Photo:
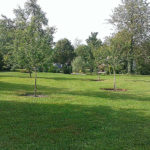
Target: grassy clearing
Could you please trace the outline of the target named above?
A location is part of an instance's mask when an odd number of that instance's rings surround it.
[[[23,96],[21,96],[27,93],[32,93],[34,86],[34,79],[27,78],[29,74],[5,72],[7,73],[0,73],[0,150],[78,150],[150,150],[150,76],[127,76],[121,75],[117,76],[117,88],[128,89],[128,92],[114,92],[101,90],[101,88],[113,88],[113,76],[103,76],[104,81],[98,82],[90,80],[98,78],[95,76],[89,76],[69,75],[45,73],[39,73],[38,77],[38,92],[47,96],[38,98]]]

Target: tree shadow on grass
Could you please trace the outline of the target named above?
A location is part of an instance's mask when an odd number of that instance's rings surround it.
[[[11,77],[24,78],[30,78],[29,74],[27,73],[21,73],[17,72],[16,71],[17,75],[13,73],[15,73],[16,72],[9,72],[7,73],[11,73],[13,74],[8,75],[10,74],[6,74],[7,72],[3,72],[1,73],[0,74],[0,79],[1,77],[4,78],[10,77],[13,78]],[[4,73],[4,74],[3,75],[3,73]]]
[[[139,112],[141,110],[129,110],[125,109],[119,110],[114,110],[110,107],[102,106],[96,106],[90,107],[85,105],[55,104],[22,103],[7,101],[0,101],[0,149],[7,150],[5,149],[21,150],[43,150],[83,150],[125,150],[129,149],[136,150],[146,150],[150,149],[150,127],[149,129],[150,122],[150,118]]]
[[[99,90],[99,91],[84,90],[80,91],[70,91],[70,89],[66,88],[59,88],[48,86],[44,86],[38,85],[38,93],[43,95],[60,94],[65,94],[73,96],[87,96],[88,98],[92,97],[108,99],[113,100],[127,100],[144,101],[150,101],[150,96],[140,96],[133,94],[128,94],[124,92],[120,92],[104,91],[100,89]],[[28,94],[32,94],[34,91],[34,85],[23,84],[9,83],[0,81],[0,91],[9,92],[15,92],[17,96],[18,95],[22,96]]]
[[[64,92],[63,90],[63,93],[72,95],[77,96],[85,96],[89,97],[104,98],[114,100],[128,100],[143,101],[150,101],[150,96],[138,96],[138,94],[134,95],[136,94],[128,94],[124,92],[120,92],[108,91],[100,90],[98,91],[72,91],[66,92],[68,91]]]
[[[16,94],[17,95],[21,95],[19,96],[24,95],[34,93],[34,85],[22,84],[12,83],[4,82],[0,81],[0,91],[9,92],[15,92]],[[60,92],[66,90],[65,88],[60,88],[52,87],[37,85],[38,93],[41,93],[49,95],[55,93]]]
[[[92,78],[94,77],[90,78],[91,77],[87,78],[88,77],[84,78],[83,76],[77,76],[69,75],[66,77],[44,77],[40,75],[39,74],[37,78],[40,79],[46,79],[50,80],[65,81],[67,80],[72,81],[70,80],[75,81],[77,80],[82,81],[97,81],[97,78],[96,77]],[[27,75],[29,74],[19,74],[15,75],[15,74],[6,75],[0,74],[0,78],[1,77],[5,78],[10,77],[25,78],[31,78]],[[33,79],[35,78],[33,77],[32,77]]]
[[[68,80],[68,81],[71,81],[72,80],[73,81],[79,80],[79,81],[94,81],[93,78],[73,77],[70,75],[70,77],[37,77],[41,79],[57,80],[56,81],[67,81]],[[96,82],[97,80],[95,80]],[[96,78],[95,79],[96,79]]]

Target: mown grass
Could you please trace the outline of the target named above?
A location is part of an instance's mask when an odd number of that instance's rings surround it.
[[[33,91],[34,85],[34,78],[28,78],[28,74],[7,72],[2,72],[0,75],[0,150],[150,150],[150,76],[133,76],[117,75],[117,88],[128,89],[128,92],[115,92],[102,90],[102,88],[113,88],[113,76],[103,76],[104,81],[98,82],[90,80],[98,78],[96,76],[66,75],[61,74],[41,73],[38,74],[38,92],[47,97],[42,97],[36,98],[22,95],[34,92]]]

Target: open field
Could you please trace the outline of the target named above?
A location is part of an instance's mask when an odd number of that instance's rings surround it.
[[[31,94],[34,87],[34,78],[28,78],[29,74],[18,73],[2,72],[0,75],[0,150],[150,150],[150,76],[129,76],[121,75],[117,76],[117,88],[128,89],[126,92],[121,92],[105,91],[100,88],[113,88],[113,76],[101,76],[104,81],[98,82],[90,80],[92,79],[97,79],[97,76],[65,75],[61,74],[43,73],[38,73],[38,92],[47,97],[41,97],[37,98],[21,95]]]

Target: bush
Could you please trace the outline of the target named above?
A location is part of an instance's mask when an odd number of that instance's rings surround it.
[[[79,73],[80,72],[85,72],[85,63],[83,59],[82,60],[81,56],[79,56],[75,58],[72,63],[73,72]]]
[[[48,71],[48,72],[55,73],[60,73],[61,70],[59,70],[61,69],[56,66],[51,65]]]
[[[142,75],[150,75],[150,64],[142,64],[142,65],[138,67],[138,69],[137,73],[141,74]]]
[[[72,66],[70,66],[64,65],[63,68],[63,73],[66,74],[71,74],[72,72]]]

